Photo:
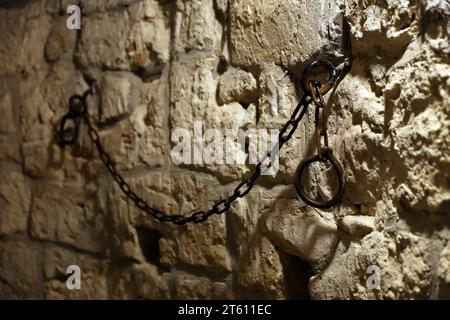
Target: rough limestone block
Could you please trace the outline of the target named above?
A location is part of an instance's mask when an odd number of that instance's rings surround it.
[[[217,79],[214,74],[219,61],[217,57],[203,53],[198,53],[191,57],[185,57],[173,62],[170,75],[170,85],[172,89],[170,97],[171,108],[170,113],[170,122],[171,128],[193,128],[193,122],[204,118],[208,111],[216,106],[216,95]]]
[[[189,276],[185,275],[176,276],[173,280],[175,287],[174,299],[192,299],[196,300],[211,299],[231,299],[229,287],[226,283],[220,282],[214,282],[206,278],[194,277]]]
[[[100,113],[101,121],[105,121],[117,119],[129,114],[135,107],[139,100],[140,79],[132,74],[123,72],[108,72],[104,74],[100,84],[100,90],[101,94],[100,101]]]
[[[273,212],[275,213],[267,223],[268,229],[268,238],[272,240],[275,244],[283,249],[287,253],[301,257],[302,259],[310,262],[315,270],[319,270],[325,266],[328,260],[333,253],[339,240],[336,223],[332,220],[323,218],[313,210],[306,210],[300,214],[299,209],[299,202],[294,200],[282,199],[276,203]]]
[[[60,242],[77,248],[92,252],[102,252],[105,247],[105,239],[104,218],[102,213],[93,211],[94,206],[94,200],[86,201],[83,189],[79,187],[72,187],[67,185],[63,188],[50,184],[43,184],[34,196],[31,211],[30,231],[32,236],[38,239]]]
[[[2,137],[6,135],[15,133],[17,131],[15,117],[13,111],[13,103],[11,93],[2,91],[2,96],[0,99],[0,104],[4,112],[0,120],[0,133]],[[3,80],[2,83],[3,85]]]
[[[106,13],[84,18],[82,28],[87,32],[82,32],[77,47],[77,51],[76,55],[80,63],[85,66],[94,66],[102,68],[117,70],[130,70],[129,59],[126,52],[127,38],[129,32],[130,24],[126,11],[119,11],[106,14]]]
[[[363,236],[373,231],[374,227],[374,217],[366,216],[355,216],[351,215],[343,217],[341,220],[337,221],[339,225],[343,230],[351,235],[358,236]]]
[[[235,249],[235,264],[234,268],[237,276],[236,281],[239,288],[236,292],[236,298],[246,299],[251,297],[265,299],[275,298],[280,299],[285,298],[284,285],[284,280],[281,263],[273,245],[267,238],[262,237],[259,231],[258,225],[259,211],[265,204],[261,190],[253,190],[246,198],[239,201],[233,205],[229,213],[230,217],[231,225],[229,232],[231,236],[232,245]]]
[[[46,281],[45,288],[45,293],[46,299],[105,299],[108,297],[107,284],[107,265],[105,261],[98,260],[88,255],[79,254],[69,250],[56,247],[45,248],[44,259],[44,272]],[[81,290],[69,290],[65,281],[60,280],[68,277],[67,268],[72,265],[79,266],[81,273]]]
[[[75,47],[76,37],[76,32],[68,29],[66,25],[66,19],[62,18],[63,19],[56,20],[48,37],[45,46],[45,56],[48,62],[53,63],[59,60],[63,54],[71,53]]]
[[[134,69],[140,69],[138,68],[148,69],[168,62],[171,40],[169,14],[163,6],[157,1],[143,1],[131,7],[131,15],[136,21],[131,28],[127,46],[127,51]]]
[[[134,264],[122,270],[116,270],[114,278],[115,278],[112,296],[115,299],[166,299],[170,298],[169,283],[167,277],[163,275],[160,275],[156,267],[150,264],[144,264]]]
[[[200,229],[190,226],[188,226],[186,232],[180,232],[177,238],[179,245],[178,251],[179,259],[182,263],[192,266],[198,269],[211,270],[208,272],[219,274],[226,274],[231,272],[231,258],[226,246],[226,231],[223,219],[217,218],[205,223],[204,228]]]
[[[442,117],[449,107],[448,81],[450,74],[450,66],[441,64],[428,64],[421,61],[425,48],[418,51],[412,47],[407,57],[413,61],[404,61],[394,70],[389,74],[388,85],[389,102],[388,106],[392,109],[392,115],[389,123],[392,134],[392,149],[388,160],[391,166],[401,173],[396,192],[396,200],[411,208],[441,214],[448,212],[449,194],[445,189],[447,184],[448,175],[444,174],[447,170],[450,157],[445,146],[448,140],[448,120]],[[401,108],[395,108],[393,104],[411,105],[411,113]],[[394,81],[404,84],[401,90],[396,94]],[[425,72],[417,75],[416,68],[422,68]],[[421,170],[410,170],[414,167]],[[446,82],[441,81],[444,78]]]
[[[267,64],[264,67],[259,76],[259,96],[258,103],[260,115],[259,121],[262,126],[273,126],[273,123],[282,124],[288,120],[297,105],[299,101],[295,85],[291,80],[287,72],[277,65]]]
[[[111,224],[110,247],[113,255],[137,261],[144,262],[145,258],[141,247],[139,243],[139,239],[137,231],[133,226],[132,219],[128,205],[123,199],[124,197],[116,186],[111,193],[110,186],[108,182],[108,187],[99,187],[99,196],[101,200],[101,209],[109,212]]]
[[[87,13],[91,14],[95,12],[103,12],[109,10],[117,9],[121,8],[124,9],[128,6],[134,4],[132,3],[136,1],[130,0],[81,0],[81,5],[84,11]],[[70,2],[70,1],[64,0],[63,2],[71,3]],[[67,6],[63,4],[62,6],[63,8]]]
[[[175,265],[177,257],[177,245],[175,240],[167,239],[162,237],[159,241],[159,245],[160,257],[159,262],[163,265],[167,267],[171,267]]]
[[[31,193],[29,183],[17,168],[11,168],[5,165],[0,165],[0,169],[2,173],[0,177],[0,207],[2,208],[2,212],[0,216],[0,234],[5,235],[9,235],[20,232],[22,233],[26,232],[28,222],[31,199]]]
[[[114,130],[110,131],[103,141],[110,151],[116,153],[115,159],[118,166],[121,170],[146,166],[152,167],[165,165],[169,160],[170,141],[169,136],[165,128],[166,116],[166,111],[168,104],[167,93],[168,87],[165,74],[160,80],[156,80],[150,83],[143,84],[139,93],[139,99],[129,103],[133,110],[127,119],[121,122],[119,126],[115,126]],[[131,88],[134,93],[136,88]]]
[[[349,248],[341,241],[329,266],[311,279],[309,289],[313,299],[342,299],[343,297],[361,299],[407,299],[424,297],[430,284],[430,269],[427,258],[420,252],[430,244],[427,240],[408,233],[403,233],[394,240],[387,238],[379,232],[374,232],[363,238],[361,243],[351,242]],[[376,270],[368,268],[372,266],[380,272],[379,277],[380,282],[378,288],[370,287],[371,281],[369,277]],[[325,290],[325,288],[335,288],[332,290]]]
[[[45,174],[49,160],[49,155],[47,147],[54,138],[54,130],[51,124],[55,113],[50,106],[48,101],[46,101],[47,96],[41,89],[39,83],[34,79],[21,84],[24,90],[29,88],[23,96],[23,100],[22,111],[20,120],[22,129],[22,141],[21,150],[24,158],[25,168],[26,172],[33,176],[41,176]]]
[[[218,85],[218,93],[219,103],[222,104],[234,102],[239,102],[248,105],[253,102],[257,99],[257,84],[256,80],[251,73],[236,69],[229,69],[221,76]]]
[[[2,282],[0,286],[0,295],[16,299],[44,298],[40,294],[42,287],[36,280],[41,278],[42,270],[39,265],[40,258],[42,255],[42,248],[37,244],[24,241],[3,241],[0,244],[0,271]]]
[[[337,11],[336,2],[325,0],[313,2],[284,1],[282,2],[273,0],[269,1],[251,0],[253,1],[230,1],[230,40],[231,60],[234,65],[241,66],[252,66],[268,62],[280,62],[286,66],[292,66],[304,61],[309,57],[319,51],[324,43],[324,36]]]
[[[19,129],[17,118],[17,109],[16,107],[18,95],[17,86],[17,77],[7,76],[5,77],[0,77],[0,106],[2,111],[2,115],[0,118],[0,159],[5,160],[11,160],[17,162],[20,156],[19,152],[21,146],[17,144]]]
[[[408,1],[390,1],[368,5],[362,1],[358,0],[352,0],[346,4],[347,9],[344,14],[352,27],[351,30],[354,49],[356,53],[371,56],[383,54],[385,56],[400,58],[405,47],[412,41],[420,26],[416,15],[421,11],[419,3],[411,3]]]
[[[191,1],[177,2],[176,7],[175,30],[175,46],[176,52],[187,52],[191,50],[208,50],[219,51],[220,49],[222,38],[222,26],[217,19],[214,8],[214,0],[189,0]]]
[[[171,70],[171,91],[170,100],[171,104],[170,121],[172,132],[178,129],[187,130],[191,136],[192,155],[195,151],[193,141],[195,124],[199,123],[203,134],[208,129],[219,129],[223,140],[227,130],[233,130],[237,140],[237,132],[239,128],[250,128],[255,126],[256,120],[256,105],[251,105],[246,109],[238,103],[232,103],[220,106],[218,105],[216,97],[218,79],[216,69],[219,62],[218,58],[204,52],[200,52],[191,57],[183,57],[173,63]],[[191,164],[196,167],[206,169],[222,178],[237,178],[247,171],[244,165],[225,165],[225,157],[220,158],[221,163],[208,164],[203,159],[203,151],[199,149],[202,156],[200,163],[191,158]]]
[[[0,40],[3,44],[0,50],[0,69],[2,74],[10,73],[14,73],[20,70],[30,72],[34,72],[46,67],[44,55],[44,49],[47,37],[50,31],[52,18],[46,14],[45,9],[42,5],[44,1],[34,1],[28,2],[25,6],[3,11],[0,21],[0,29],[5,31],[0,34]]]

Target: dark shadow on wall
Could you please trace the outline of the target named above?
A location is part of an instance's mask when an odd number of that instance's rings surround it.
[[[280,249],[276,247],[283,269],[285,285],[285,295],[287,299],[304,300],[310,300],[310,296],[308,290],[308,284],[310,279],[313,275],[313,271],[310,264],[296,256],[290,255],[284,252]]]
[[[27,3],[32,1],[30,0],[0,0],[0,8],[21,8],[25,6],[26,4]]]
[[[139,243],[142,252],[147,262],[157,266],[161,268],[162,266],[160,262],[160,255],[159,240],[162,236],[158,231],[140,227],[136,229],[138,235]]]

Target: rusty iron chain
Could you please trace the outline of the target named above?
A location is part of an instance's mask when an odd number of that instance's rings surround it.
[[[328,61],[324,60],[316,60],[309,65],[305,70],[302,80],[302,87],[309,92],[316,107],[315,112],[315,134],[317,146],[317,154],[302,160],[299,165],[296,174],[295,186],[298,194],[305,203],[317,208],[329,208],[334,206],[342,200],[345,192],[345,176],[343,166],[336,158],[333,153],[333,149],[329,146],[328,137],[328,120],[330,113],[330,108],[323,95],[332,89],[336,88],[339,83],[342,79],[349,71],[351,67],[351,61],[347,60],[336,68]],[[329,161],[337,175],[338,183],[338,190],[329,200],[320,201],[313,199],[305,192],[301,181],[307,167],[313,163],[318,162],[325,162]],[[329,72],[330,76],[325,85],[322,85],[319,81],[311,79],[313,71],[318,68],[324,68]],[[322,143],[322,136],[323,138],[323,146]]]
[[[305,114],[310,103],[315,101],[317,111],[319,107],[317,97],[323,102],[322,95],[329,91],[340,79],[342,75],[337,68],[333,67],[327,60],[315,60],[305,70],[303,81],[305,81],[305,75],[323,66],[330,74],[327,84],[323,85],[314,79],[302,83],[305,92],[290,118],[284,125],[279,133],[277,142],[270,152],[266,153],[256,165],[251,175],[240,183],[228,197],[213,204],[209,211],[197,211],[187,216],[179,215],[170,215],[150,206],[143,198],[136,194],[118,171],[113,160],[102,144],[98,131],[90,119],[87,104],[87,97],[93,93],[92,85],[83,95],[74,95],[69,100],[69,112],[62,119],[58,128],[57,136],[58,144],[62,147],[73,144],[77,139],[79,131],[80,120],[83,119],[88,128],[88,135],[98,151],[100,158],[122,191],[138,208],[162,222],[170,222],[177,225],[183,225],[187,223],[198,223],[206,221],[210,216],[222,214],[229,210],[234,201],[247,195],[252,189],[263,170],[268,170],[284,144],[290,140]],[[328,153],[323,153],[324,159],[319,149],[319,154],[321,161],[328,158],[336,170],[343,167],[336,161],[332,162]],[[66,129],[68,121],[73,121],[73,126]],[[312,82],[315,92],[308,90]],[[321,203],[312,203],[319,208]],[[338,163],[339,168],[335,168],[335,163]],[[304,198],[300,191],[299,196]],[[316,122],[318,117],[316,112]]]

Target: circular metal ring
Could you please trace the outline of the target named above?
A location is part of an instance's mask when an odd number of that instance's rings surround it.
[[[309,86],[309,81],[316,81],[311,78],[314,71],[321,68],[328,72],[329,76],[325,84],[321,84],[320,91],[322,95],[325,95],[333,86],[337,79],[338,73],[336,69],[330,61],[326,60],[315,60],[305,67],[301,80],[301,84],[304,92],[308,92],[311,94]]]
[[[298,194],[303,201],[311,206],[318,208],[329,208],[337,204],[341,201],[344,194],[345,188],[345,181],[344,172],[342,166],[339,162],[334,156],[330,148],[324,148],[321,155],[317,155],[306,158],[300,163],[296,173],[296,179],[295,184],[296,190]],[[330,162],[337,174],[338,180],[338,191],[331,199],[323,201],[323,202],[312,199],[306,194],[302,188],[301,180],[307,166],[315,162],[324,162],[328,160]]]

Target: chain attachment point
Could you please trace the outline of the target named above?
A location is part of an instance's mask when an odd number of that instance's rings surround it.
[[[302,160],[297,169],[295,182],[296,190],[301,199],[307,204],[317,208],[328,208],[337,204],[341,201],[345,191],[345,177],[343,167],[333,154],[333,150],[329,147],[328,140],[328,120],[330,113],[330,109],[324,98],[325,94],[336,87],[342,79],[349,71],[351,67],[351,61],[347,60],[336,68],[328,60],[316,60],[309,64],[305,69],[301,83],[304,91],[309,94],[316,107],[315,112],[315,135],[317,147],[317,154]],[[315,162],[326,162],[329,161],[337,175],[338,181],[338,189],[335,195],[331,199],[322,201],[312,199],[303,190],[301,181],[306,168],[311,164]],[[320,81],[312,79],[313,74],[319,69],[324,69],[330,74],[327,81],[324,85]]]

